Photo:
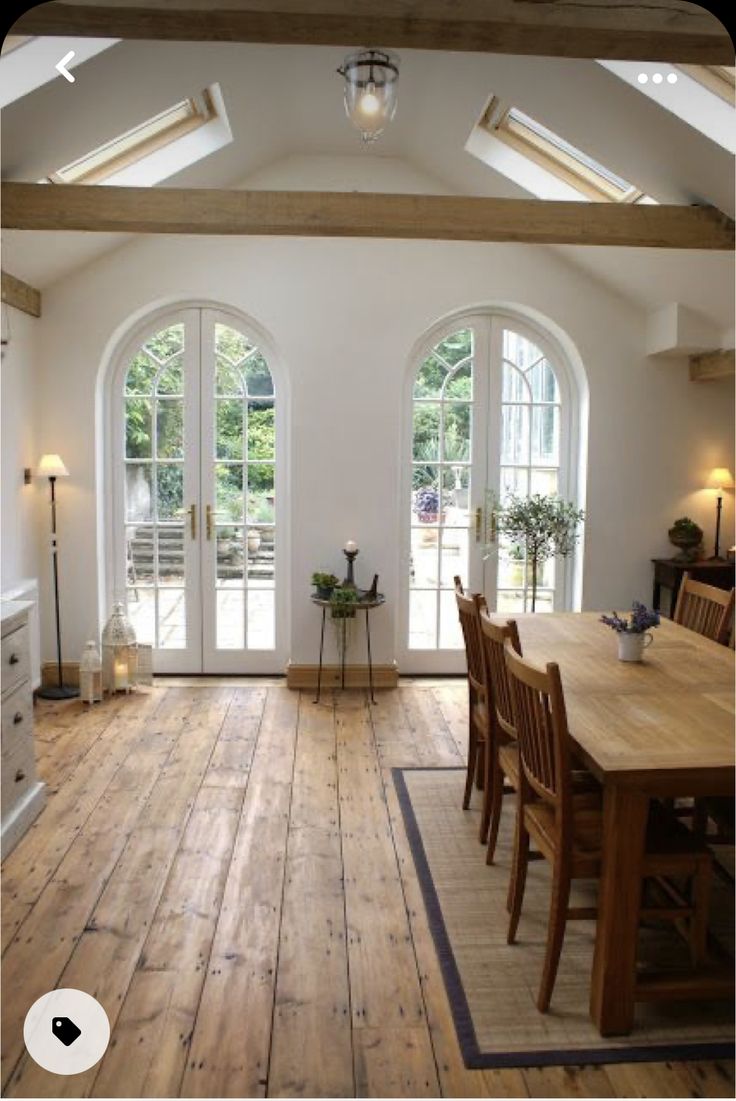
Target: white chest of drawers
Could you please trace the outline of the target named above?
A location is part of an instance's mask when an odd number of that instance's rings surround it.
[[[32,604],[24,601],[2,601],[0,605],[0,667],[1,687],[0,756],[1,809],[0,838],[1,855],[4,860],[43,808],[45,801],[45,785],[37,779],[33,732],[33,712],[28,619]]]

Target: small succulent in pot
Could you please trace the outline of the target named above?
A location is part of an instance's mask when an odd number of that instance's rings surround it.
[[[679,549],[680,553],[676,556],[676,560],[688,562],[698,560],[701,550],[704,531],[689,517],[681,517],[674,522],[668,533],[669,541]]]
[[[339,584],[339,580],[335,574],[317,571],[312,574],[311,582],[315,589],[317,597],[321,599],[328,600],[331,598],[334,588]]]
[[[346,619],[355,617],[355,609],[354,605],[359,602],[359,596],[357,590],[352,587],[337,586],[333,589],[330,597],[331,609],[331,614],[333,619]]]

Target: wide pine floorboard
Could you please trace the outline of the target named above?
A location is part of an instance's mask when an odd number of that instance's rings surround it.
[[[272,1096],[631,1097],[734,1096],[732,1062],[673,1063],[468,1072],[462,1061],[391,778],[392,766],[463,764],[467,697],[460,681],[406,682],[370,707],[362,690],[328,695],[316,706],[310,692],[294,693],[277,682],[209,682],[180,681],[86,710],[78,701],[36,706],[37,751],[41,776],[49,786],[49,806],[3,866],[3,928],[2,1085],[6,1097],[227,1097]],[[21,1032],[25,1011],[34,999],[56,986],[81,986],[102,1000],[112,1024],[112,1042],[100,1064],[85,1074],[63,1078],[46,1074],[26,1055]]]

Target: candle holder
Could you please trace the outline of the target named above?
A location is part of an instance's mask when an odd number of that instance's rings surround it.
[[[359,552],[358,550],[350,551],[344,549],[343,551],[348,563],[347,575],[343,582],[343,588],[350,588],[355,589],[356,587],[354,579],[354,562]]]

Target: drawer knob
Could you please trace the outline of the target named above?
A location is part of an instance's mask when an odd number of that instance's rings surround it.
[[[23,714],[20,710],[14,714],[13,721],[14,725],[20,724],[23,720]]]
[[[17,769],[15,776],[15,783],[19,782],[25,779],[25,773],[23,769]]]
[[[11,653],[9,660],[9,664],[12,665],[18,664],[20,659],[16,653]]]

